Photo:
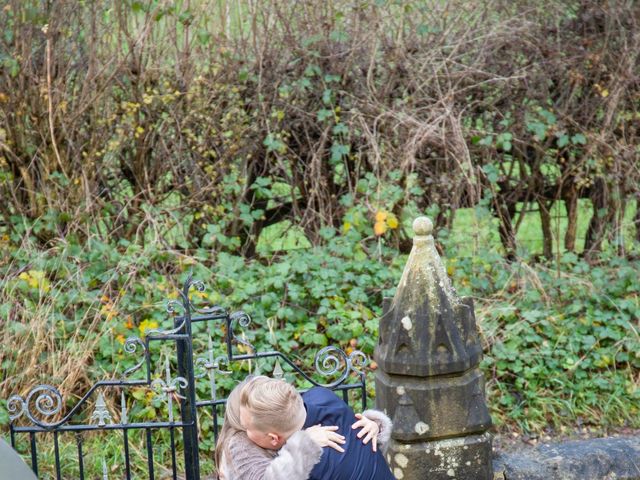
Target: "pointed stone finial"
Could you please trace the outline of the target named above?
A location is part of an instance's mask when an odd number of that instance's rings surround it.
[[[415,219],[413,223],[413,229],[416,236],[431,236],[433,231],[433,224],[431,220],[427,217],[422,216]]]
[[[380,341],[377,352],[379,363],[387,373],[420,376],[428,376],[463,372],[478,362],[481,350],[473,318],[467,300],[461,300],[452,285],[444,265],[436,249],[433,235],[433,224],[428,217],[418,217],[413,223],[414,243],[395,295],[380,324]]]
[[[379,340],[374,355],[379,367],[376,371],[376,406],[394,418],[391,440],[387,450],[389,463],[396,477],[404,480],[466,478],[489,480],[492,474],[490,436],[485,433],[492,424],[484,398],[483,376],[478,367],[482,352],[471,299],[458,297],[436,248],[431,220],[421,216],[413,222],[414,238],[412,248],[393,300],[385,299],[379,326]],[[456,459],[448,463],[443,463],[443,459]]]

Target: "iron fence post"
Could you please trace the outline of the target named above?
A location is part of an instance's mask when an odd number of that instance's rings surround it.
[[[184,334],[188,337],[184,340],[176,340],[176,346],[177,362],[179,375],[187,380],[187,387],[180,390],[184,399],[181,399],[181,414],[182,422],[187,425],[183,429],[183,437],[185,461],[185,470],[186,480],[200,480],[199,461],[198,429],[197,424],[196,394],[193,355],[191,312],[189,297],[189,291],[191,284],[191,277],[184,284],[183,294],[184,314]],[[179,325],[179,319],[175,319],[175,327]]]

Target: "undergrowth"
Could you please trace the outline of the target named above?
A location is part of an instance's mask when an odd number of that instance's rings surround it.
[[[372,358],[383,296],[392,296],[407,258],[370,232],[372,225],[365,216],[342,230],[324,227],[319,245],[268,253],[253,260],[208,249],[176,249],[150,234],[139,244],[93,234],[84,240],[72,234],[51,241],[44,247],[37,243],[27,225],[22,237],[2,236],[0,316],[2,338],[0,392],[0,423],[7,425],[6,399],[13,393],[25,394],[34,384],[45,383],[58,386],[70,408],[96,380],[116,377],[139,360],[123,351],[123,340],[132,335],[143,335],[148,329],[171,325],[163,306],[172,298],[190,273],[209,287],[194,300],[247,311],[254,319],[245,336],[260,350],[277,349],[309,367],[318,349],[331,343],[348,351],[356,347]],[[571,253],[564,254],[558,263],[506,262],[498,252],[479,249],[474,257],[456,257],[456,248],[447,244],[455,235],[441,231],[448,272],[460,294],[474,297],[485,353],[481,366],[487,380],[487,397],[494,423],[500,431],[539,432],[580,424],[601,427],[640,427],[640,325],[640,286],[637,281],[640,262],[603,254],[596,263],[588,263]],[[141,389],[134,391],[129,406],[131,416],[149,420],[166,417],[166,405]],[[121,440],[89,435],[86,451],[98,444],[110,471],[122,471]],[[203,469],[210,472],[212,416],[205,410],[201,415]],[[163,359],[175,357],[170,348],[154,351],[155,374],[162,374]],[[223,353],[222,330],[213,327],[209,333],[218,352]],[[43,446],[41,468],[52,469],[51,450]],[[63,454],[75,455],[74,438],[63,439]],[[229,390],[235,380],[221,378],[219,395]],[[94,457],[86,467],[101,473],[101,457]],[[369,363],[369,393],[372,397],[375,363]],[[119,412],[119,398],[106,398],[111,412]],[[157,455],[158,468],[167,468],[166,458]],[[145,452],[142,437],[131,447]],[[21,438],[18,448],[26,453],[27,438]],[[134,460],[144,469],[144,453]],[[207,383],[198,386],[202,395],[207,394]]]

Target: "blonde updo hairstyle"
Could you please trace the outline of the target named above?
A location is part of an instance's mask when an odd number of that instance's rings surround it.
[[[215,449],[215,461],[219,472],[225,462],[232,465],[229,450],[230,441],[236,434],[244,434],[246,430],[240,421],[240,413],[241,407],[247,409],[251,416],[252,428],[267,433],[271,432],[289,436],[302,427],[307,414],[301,396],[293,386],[284,381],[262,376],[249,376],[232,390],[227,399],[223,425]]]
[[[241,406],[249,412],[253,429],[266,433],[272,432],[288,436],[301,428],[306,418],[306,413],[301,395],[294,387],[285,381],[264,376],[255,377],[242,389],[240,399]]]

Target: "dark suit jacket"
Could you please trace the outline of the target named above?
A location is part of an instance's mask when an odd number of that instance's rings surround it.
[[[345,452],[341,453],[332,448],[324,448],[320,462],[313,469],[310,476],[310,480],[395,480],[380,450],[373,452],[371,442],[365,445],[356,435],[358,431],[350,428],[357,420],[352,409],[332,391],[321,387],[315,387],[302,395],[307,413],[304,429],[319,424],[327,426],[335,425],[339,427],[338,433],[345,436],[346,442],[343,446]]]

